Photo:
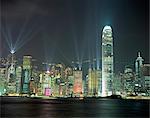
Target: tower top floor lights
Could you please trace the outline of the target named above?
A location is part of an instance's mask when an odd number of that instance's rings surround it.
[[[16,52],[13,50],[11,50],[10,53],[13,54]]]
[[[102,33],[102,43],[105,44],[114,44],[112,43],[113,39],[112,34],[112,30],[111,26],[107,26],[107,25],[103,28]]]
[[[112,30],[111,26],[106,25],[103,29],[103,32],[105,32],[109,30],[109,31],[113,31]]]

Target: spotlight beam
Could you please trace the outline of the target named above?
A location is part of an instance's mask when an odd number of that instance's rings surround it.
[[[7,35],[5,31],[4,30],[3,28],[2,33],[6,41],[8,46],[9,46],[10,49],[11,45],[11,44]]]
[[[25,32],[25,28],[28,22],[28,20],[26,20],[26,21],[23,25],[20,31],[16,41],[15,44],[15,46],[18,44],[24,32]]]
[[[34,35],[35,37],[35,34],[39,31],[35,30],[37,31],[33,30],[37,28],[35,28],[36,24],[34,24],[34,26],[30,28],[31,29],[27,32],[25,32],[25,24],[22,30],[22,34],[19,35],[17,39],[17,42],[15,44],[16,50],[20,49],[23,45],[27,43]],[[23,37],[23,32],[25,34]]]
[[[63,55],[65,54],[61,52],[63,51],[59,50],[60,53],[66,61],[70,64],[73,63],[66,57],[68,56]]]
[[[9,23],[5,23],[4,26],[4,28],[2,28],[2,33],[4,37],[9,48],[10,52],[16,52],[16,50],[20,49],[23,45],[29,41],[37,32],[37,30],[35,32],[35,29],[37,29],[35,26],[38,26],[36,22],[32,24],[34,25],[30,26],[29,30],[27,30],[28,25],[27,27],[27,25],[29,20],[29,17],[22,26],[19,32],[17,37],[14,37],[11,28],[10,30],[10,25],[7,24]],[[12,39],[16,39],[16,41],[14,40]]]

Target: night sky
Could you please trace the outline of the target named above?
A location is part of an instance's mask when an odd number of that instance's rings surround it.
[[[123,70],[124,66],[128,64],[133,65],[135,60],[137,56],[137,52],[140,51],[144,59],[144,63],[150,63],[149,60],[149,0],[0,0],[0,19],[0,57],[5,57],[9,53],[10,47],[15,47],[16,53],[15,53],[18,58],[22,58],[23,55],[32,55],[36,59],[40,61],[49,62],[62,62],[66,64],[71,64],[72,61],[81,60],[87,60],[92,59],[98,57],[101,59],[101,35],[102,30],[105,25],[110,25],[113,30],[114,45],[114,49],[115,71]],[[95,51],[98,50],[99,52]]]

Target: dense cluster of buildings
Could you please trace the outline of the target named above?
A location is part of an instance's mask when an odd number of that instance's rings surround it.
[[[143,59],[139,52],[137,58],[135,61],[135,67],[134,69],[129,66],[126,66],[124,72],[117,74],[114,73],[114,62],[113,47],[113,43],[112,28],[109,26],[105,26],[102,32],[102,68],[100,69],[89,67],[88,72],[84,77],[83,71],[81,67],[71,67],[73,66],[68,67],[61,63],[57,64],[53,64],[43,63],[46,67],[46,69],[40,67],[32,57],[28,55],[23,57],[22,61],[17,60],[15,57],[15,53],[13,52],[5,58],[0,58],[0,95],[22,95],[20,96],[29,95],[41,96],[64,97],[78,97],[109,96],[114,94],[117,95],[127,96],[132,95],[137,95],[150,96],[150,64],[143,64]]]

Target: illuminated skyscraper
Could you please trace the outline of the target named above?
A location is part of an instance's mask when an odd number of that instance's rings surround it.
[[[14,53],[11,53],[10,56],[9,54],[7,58],[8,62],[7,77],[7,83],[8,81],[7,85],[8,83],[7,88],[7,92],[8,94],[12,94],[15,93],[16,89],[16,62]]]
[[[135,63],[135,69],[137,78],[141,78],[142,74],[141,76],[142,72],[141,67],[142,69],[144,59],[141,57],[140,52],[138,52],[138,56]]]
[[[32,57],[30,56],[23,56],[23,69],[29,69],[30,70],[32,66],[31,64],[32,62]]]
[[[143,88],[144,90],[144,82],[145,84],[144,80],[143,71],[142,73],[143,63],[144,59],[142,58],[140,52],[138,52],[138,56],[135,62],[135,66],[136,78],[136,86],[139,88]]]
[[[23,83],[21,84],[23,84],[22,89],[22,93],[28,94],[29,92],[29,82],[31,78],[31,74],[32,64],[31,66],[32,61],[32,57],[30,56],[24,56],[23,59],[23,70],[22,75],[23,73],[22,79]]]
[[[10,53],[12,54],[9,54],[7,58],[8,64],[9,65],[8,68],[7,72],[8,70],[7,75],[8,75],[7,80],[9,82],[15,79],[14,76],[15,78],[15,65],[16,67],[15,63],[16,59],[15,61],[15,57],[14,53]]]
[[[144,78],[144,82],[145,92],[147,96],[150,96],[150,64],[143,64],[142,71]]]
[[[112,87],[113,71],[113,44],[112,29],[110,26],[105,26],[102,32],[102,96],[107,96],[112,95]]]
[[[90,67],[88,75],[88,96],[92,97],[93,96],[98,96],[99,92],[100,91],[101,91],[99,88],[100,84],[101,76],[100,78],[101,74],[100,70],[92,70]]]
[[[16,69],[16,93],[19,94],[20,94],[21,90],[21,80],[22,70],[21,66],[18,66]]]
[[[75,70],[74,72],[73,70],[74,81],[73,92],[75,96],[79,96],[83,93],[82,86],[82,71],[80,70]]]

